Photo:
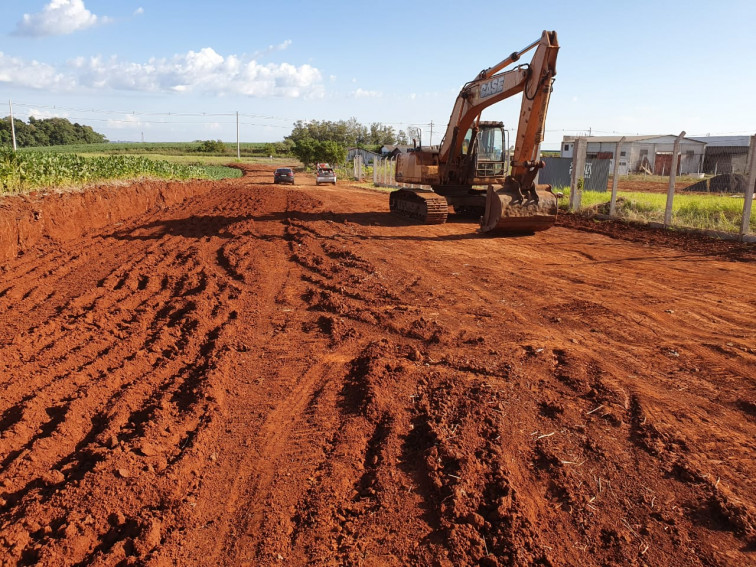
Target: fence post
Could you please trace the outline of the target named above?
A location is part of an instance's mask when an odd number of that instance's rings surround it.
[[[744,204],[742,224],[740,234],[741,240],[745,239],[744,237],[750,233],[750,220],[754,194],[754,187],[756,184],[756,135],[751,137],[747,166],[748,175],[747,176],[747,183],[744,198]]]
[[[13,115],[12,100],[9,100],[10,116],[10,121],[12,136],[12,143],[14,152],[17,151],[15,128],[14,119]]]
[[[587,138],[577,138],[575,141],[572,167],[570,195],[570,210],[574,211],[579,209],[581,205],[582,189],[584,184],[585,166],[587,147]]]
[[[680,143],[686,132],[682,131],[675,140],[673,147],[672,160],[665,213],[664,220],[664,227],[667,228],[671,225],[673,203],[675,188],[675,182],[677,170],[677,162],[679,158],[680,150]]]
[[[618,183],[619,160],[622,145],[625,140],[624,136],[617,142],[615,150],[614,157],[613,179],[609,215],[614,218],[616,211],[616,199]]]

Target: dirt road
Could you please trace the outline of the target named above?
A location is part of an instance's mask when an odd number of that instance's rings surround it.
[[[301,174],[296,188],[274,186],[270,170],[259,166],[241,180],[222,182],[128,219],[128,202],[112,203],[122,217],[25,241],[23,255],[4,262],[0,275],[0,561],[4,565],[480,565],[745,565],[756,563],[756,256],[746,248],[607,225],[587,232],[568,219],[547,232],[519,238],[482,238],[469,222],[417,227],[388,215],[386,194],[345,186],[317,187]],[[6,198],[1,207],[7,219],[33,209],[37,205]],[[47,232],[61,226],[72,212],[44,210]]]

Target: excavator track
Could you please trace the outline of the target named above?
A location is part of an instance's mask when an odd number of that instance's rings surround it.
[[[418,220],[425,224],[442,224],[446,222],[448,211],[448,204],[445,198],[431,191],[421,191],[405,189],[400,189],[390,193],[389,202],[391,212],[398,215],[415,220]]]

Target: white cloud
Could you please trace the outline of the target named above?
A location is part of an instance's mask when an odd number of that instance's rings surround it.
[[[61,90],[103,89],[152,92],[200,93],[220,96],[236,94],[258,97],[314,98],[323,96],[322,74],[318,69],[307,64],[296,66],[288,63],[274,64],[260,64],[255,59],[234,55],[222,56],[207,46],[197,52],[192,51],[169,58],[152,58],[144,63],[123,61],[115,57],[78,57],[59,70],[50,65],[4,56],[0,51],[0,83],[38,89]]]
[[[379,98],[383,96],[383,93],[379,91],[367,90],[361,88],[357,88],[356,90],[351,92],[350,95],[355,98]]]
[[[111,23],[111,18],[94,15],[86,9],[83,0],[51,0],[40,13],[24,14],[22,20],[18,23],[14,34],[17,35],[37,37],[69,34],[86,29],[99,24]]]
[[[286,50],[292,43],[292,41],[287,39],[279,44],[275,45],[270,45],[265,49],[253,52],[249,57],[253,59],[257,59],[274,52]]]
[[[138,128],[149,129],[151,126],[149,122],[143,122],[139,116],[131,114],[125,114],[119,119],[117,118],[109,119],[106,123],[107,128],[114,129],[133,129]]]
[[[71,115],[67,112],[55,111],[42,110],[33,108],[28,111],[29,116],[39,120],[54,118],[67,118]]]
[[[143,15],[144,13],[144,8],[142,7],[140,7],[135,10],[133,15],[136,16]]]
[[[63,90],[68,90],[74,86],[74,81],[56,70],[53,66],[33,60],[29,62],[24,60],[6,55],[0,51],[0,84],[7,83],[38,89]]]

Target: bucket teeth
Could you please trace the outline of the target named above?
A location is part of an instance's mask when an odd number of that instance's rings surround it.
[[[480,232],[496,232],[513,234],[532,233],[548,229],[555,224],[558,207],[557,197],[549,190],[536,190],[537,199],[529,195],[521,196],[517,191],[505,188],[495,189],[489,185],[486,195],[486,206],[484,215],[481,221]]]

